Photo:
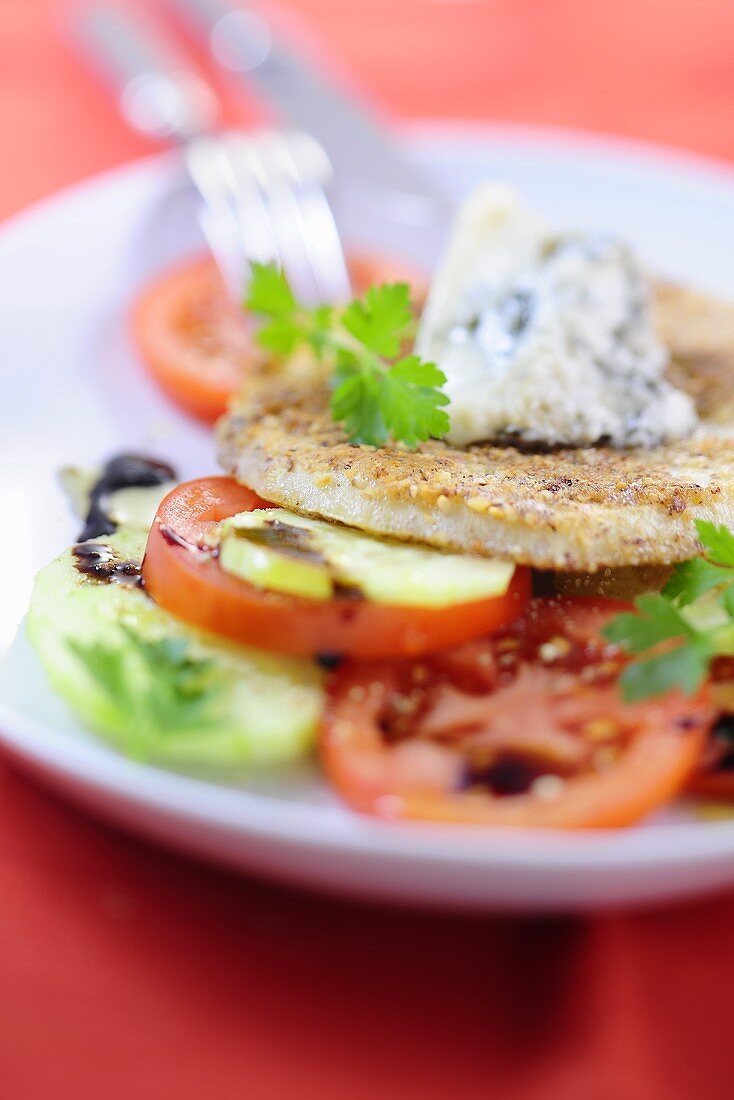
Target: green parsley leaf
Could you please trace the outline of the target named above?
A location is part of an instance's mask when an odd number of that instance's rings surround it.
[[[288,317],[276,317],[260,328],[257,338],[261,346],[280,355],[290,355],[303,340],[303,330]]]
[[[381,412],[386,423],[390,425],[393,436],[413,449],[421,441],[444,435],[449,429],[449,419],[442,407],[448,404],[449,399],[440,388],[446,381],[446,377],[433,363],[421,361],[419,357],[413,355],[397,360],[383,377],[383,386],[381,398]]]
[[[706,552],[706,557],[713,563],[734,569],[734,533],[723,525],[718,526],[708,521],[696,520],[696,526],[699,538]]]
[[[370,288],[362,299],[356,299],[346,307],[342,315],[342,324],[356,339],[368,349],[383,357],[392,358],[398,355],[402,341],[406,336],[413,320],[410,304],[410,291],[407,283],[395,283]]]
[[[695,632],[682,617],[673,604],[661,594],[647,594],[637,598],[635,602],[637,613],[622,613],[610,622],[602,631],[604,638],[616,644],[623,644],[631,653],[639,653],[651,648],[671,638],[692,636]]]
[[[331,332],[335,324],[333,307],[323,305],[316,308],[311,312],[312,324],[308,334],[309,342],[317,357],[321,358],[330,350]]]
[[[377,446],[382,445],[390,435],[413,448],[419,442],[445,433],[449,425],[448,417],[441,407],[449,401],[438,387],[446,378],[432,363],[425,363],[415,356],[409,356],[390,366],[386,371],[362,364],[355,357],[343,357],[335,373],[336,386],[332,394],[331,408],[334,419],[343,422],[352,440]]]
[[[289,316],[297,311],[297,304],[286,277],[274,264],[252,263],[245,302],[246,309],[270,318]]]
[[[676,687],[690,693],[696,690],[707,676],[713,659],[720,655],[734,655],[734,534],[725,527],[697,520],[697,530],[707,555],[677,565],[661,594],[649,594],[636,599],[636,613],[624,613],[612,620],[602,632],[609,641],[621,645],[634,655],[646,655],[625,668],[619,681],[625,700],[632,701],[654,696]],[[714,603],[711,593],[719,592]]]
[[[129,746],[142,755],[151,737],[162,737],[208,726],[215,727],[220,717],[227,677],[215,662],[191,656],[188,640],[181,638],[144,639],[122,623],[118,628],[125,638],[124,644],[84,643],[75,640],[69,641],[69,647],[114,709],[128,717],[132,716],[138,734],[136,746]]]
[[[656,656],[629,664],[623,671],[620,678],[620,685],[625,702],[636,702],[678,688],[687,694],[692,694],[700,687],[707,675],[711,655],[704,639],[695,639]]]
[[[696,558],[678,565],[663,589],[663,595],[671,600],[678,600],[680,606],[685,606],[694,602],[707,592],[723,583],[734,581],[734,573],[724,567],[712,563],[703,558]]]
[[[273,265],[254,263],[251,268],[251,275],[244,307],[252,312],[260,314],[265,320],[258,333],[258,342],[262,347],[282,355],[290,355],[308,336],[308,318],[302,316],[284,273]]]
[[[424,362],[415,354],[396,359],[414,327],[408,284],[401,283],[376,286],[341,310],[324,305],[308,311],[295,300],[284,274],[271,265],[254,264],[245,306],[265,320],[256,337],[261,346],[280,355],[290,355],[299,347],[308,347],[318,360],[333,367],[331,407],[332,418],[343,425],[351,441],[380,447],[390,439],[412,448],[430,438],[443,436],[449,429],[449,418],[443,408],[449,402],[442,389],[447,379],[434,363]]]
[[[724,610],[734,623],[734,586],[730,586],[724,590],[721,596],[721,604]]]
[[[145,640],[123,625],[121,627],[150,677],[152,690],[153,711],[157,716],[161,728],[179,730],[213,722],[215,717],[210,711],[213,700],[219,695],[223,682],[220,669],[213,661],[192,657],[187,639],[166,637],[151,641]]]
[[[334,421],[343,423],[349,437],[354,442],[380,446],[387,440],[389,431],[382,412],[382,389],[385,382],[385,375],[375,368],[361,364],[357,358],[346,353],[339,355],[339,361],[334,376],[335,387],[331,397],[331,410]]]

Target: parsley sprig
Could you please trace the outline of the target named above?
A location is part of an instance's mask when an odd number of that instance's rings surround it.
[[[443,408],[449,401],[442,388],[447,378],[435,364],[413,354],[400,355],[405,342],[413,333],[414,321],[407,283],[384,284],[373,288],[340,310],[326,305],[309,310],[298,303],[285,276],[275,265],[255,263],[252,268],[245,306],[264,319],[256,337],[260,346],[285,357],[303,346],[333,367],[331,410],[334,421],[342,423],[351,441],[379,446],[391,439],[413,448],[426,439],[442,437],[449,429],[449,418]]]
[[[214,661],[193,656],[187,639],[171,637],[150,640],[144,638],[123,623],[116,628],[125,636],[124,644],[84,643],[73,639],[69,643],[71,649],[105,697],[108,705],[125,719],[125,725],[136,729],[136,746],[128,746],[142,755],[151,739],[217,725],[226,677]]]
[[[707,677],[712,662],[717,656],[734,655],[734,533],[725,527],[698,520],[696,526],[705,555],[677,565],[662,592],[640,596],[635,602],[636,612],[623,613],[610,622],[603,632],[607,640],[624,647],[637,658],[623,670],[621,681],[622,692],[626,701],[632,702],[655,696],[677,687],[689,694],[693,693]]]

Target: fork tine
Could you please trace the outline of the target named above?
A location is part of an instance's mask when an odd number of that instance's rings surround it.
[[[199,220],[207,242],[233,296],[239,301],[245,287],[250,263],[254,261],[280,263],[280,255],[267,208],[263,200],[261,188],[250,171],[244,172],[231,155],[222,137],[200,137],[185,147],[186,165],[202,199]]]
[[[273,135],[273,152],[292,181],[304,248],[315,281],[318,301],[338,303],[348,300],[351,295],[349,275],[333,213],[319,178],[324,172],[325,154],[316,143],[297,134],[290,135]],[[331,172],[327,160],[326,171]],[[321,161],[314,161],[320,155]]]
[[[321,181],[331,172],[325,155],[316,143],[300,134],[284,136],[268,131],[253,137],[234,133],[198,137],[185,147],[186,166],[204,202],[199,219],[207,241],[234,297],[240,299],[246,283],[250,263],[276,261],[286,274],[298,298],[309,306],[327,302],[340,302],[349,297],[349,279],[336,225]]]
[[[339,304],[347,302],[351,297],[351,284],[345,259],[333,214],[323,189],[317,183],[302,186],[299,192],[303,226],[304,241],[314,275],[317,281],[320,302]]]
[[[227,147],[240,179],[250,178],[259,189],[259,199],[273,239],[278,259],[297,297],[307,305],[315,304],[319,301],[318,291],[305,247],[302,214],[293,186],[283,170],[273,159],[268,136],[247,139],[246,141],[236,138],[227,140]],[[239,217],[245,228],[246,233],[250,212],[248,195],[244,189],[239,196]]]
[[[263,192],[261,180],[257,178],[256,165],[248,164],[245,170],[226,137],[218,140],[218,154],[227,188],[226,198],[232,209],[238,228],[239,237],[246,260],[264,262],[282,262],[277,237],[272,226]]]

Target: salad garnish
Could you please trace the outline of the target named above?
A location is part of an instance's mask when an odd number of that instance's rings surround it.
[[[352,442],[380,446],[390,439],[413,449],[422,441],[443,436],[449,430],[449,418],[443,407],[450,401],[442,389],[447,378],[435,364],[414,354],[400,355],[401,349],[415,329],[409,287],[407,283],[386,283],[369,289],[365,295],[340,308],[321,306],[309,310],[297,301],[284,274],[273,264],[254,263],[245,303],[247,309],[265,320],[256,337],[259,345],[284,357],[305,346],[322,362],[333,364],[332,418],[343,425]]]
[[[215,727],[219,717],[218,705],[225,682],[225,674],[215,661],[194,656],[186,638],[164,637],[154,640],[145,639],[122,622],[117,628],[126,636],[127,645],[123,647],[98,643],[88,644],[75,639],[69,641],[70,648],[114,708],[125,714],[135,716],[131,726],[137,728],[141,745],[146,741],[146,735],[164,735],[171,731],[199,730],[204,725]],[[135,671],[130,669],[127,658],[132,655],[135,662]]]
[[[620,683],[624,700],[632,702],[659,695],[677,687],[690,694],[697,690],[709,674],[711,664],[716,657],[734,654],[734,533],[723,525],[718,526],[708,521],[696,520],[698,536],[705,552],[704,556],[677,564],[661,593],[641,595],[635,602],[637,612],[618,615],[603,631],[607,640],[623,646],[630,652],[644,657],[629,664],[622,674]]]

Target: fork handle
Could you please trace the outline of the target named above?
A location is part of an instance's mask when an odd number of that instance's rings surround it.
[[[145,135],[177,141],[185,141],[210,129],[216,119],[217,109],[214,94],[204,80],[195,72],[186,56],[175,49],[168,40],[124,9],[110,6],[93,6],[83,11],[76,23],[76,37],[86,54],[115,90],[122,113],[132,127]]]

